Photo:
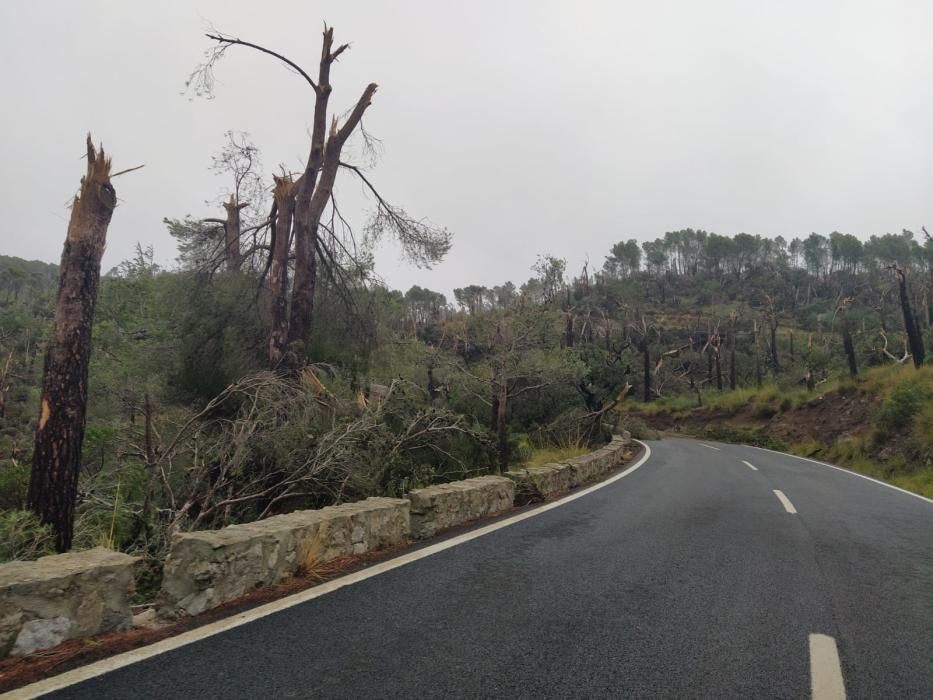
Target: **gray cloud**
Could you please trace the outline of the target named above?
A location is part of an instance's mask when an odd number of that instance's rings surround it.
[[[385,144],[385,154],[372,176],[391,200],[454,231],[456,244],[447,262],[428,272],[403,265],[391,245],[380,250],[376,269],[391,285],[405,289],[414,283],[442,290],[469,283],[522,282],[539,251],[566,257],[575,271],[587,255],[598,266],[611,243],[622,238],[650,239],[668,230],[690,226],[730,234],[742,231],[783,236],[839,230],[862,236],[932,223],[933,7],[929,2],[470,2],[269,2],[60,2],[7,2],[0,7],[4,107],[0,113],[0,190],[2,253],[55,261],[64,238],[67,204],[80,176],[83,135],[88,130],[112,152],[118,170],[145,162],[146,168],[115,181],[122,204],[113,219],[105,267],[128,257],[137,241],[154,244],[158,258],[169,263],[175,252],[160,220],[165,216],[217,216],[203,201],[214,198],[224,184],[206,170],[227,129],[250,131],[270,172],[279,162],[297,168],[307,149],[311,98],[303,82],[275,63],[250,51],[232,51],[218,69],[217,99],[192,101],[178,94],[207,44],[202,35],[208,21],[221,30],[272,46],[313,70],[323,19],[335,27],[338,40],[353,42],[335,70],[333,104],[348,108],[368,81],[381,84],[365,123]],[[361,224],[366,201],[356,184],[345,179],[339,193]]]

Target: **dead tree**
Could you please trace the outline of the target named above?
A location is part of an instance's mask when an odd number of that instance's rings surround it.
[[[804,379],[807,389],[811,391],[815,388],[816,383],[811,360],[813,344],[813,338],[812,333],[808,335],[806,362],[807,370]]]
[[[766,316],[770,331],[770,348],[772,369],[775,374],[779,373],[781,369],[778,354],[777,342],[776,337],[778,325],[778,315],[775,309],[773,301],[770,295],[765,295],[767,303]]]
[[[760,339],[760,327],[757,319],[753,319],[753,335],[755,362],[755,366],[756,384],[759,389],[762,385],[762,371],[761,362]]]
[[[333,28],[325,28],[316,80],[296,63],[275,51],[248,41],[217,33],[206,35],[217,44],[207,52],[206,61],[195,69],[187,83],[198,94],[210,94],[214,88],[213,68],[231,46],[246,47],[273,57],[287,66],[309,85],[314,95],[310,148],[303,171],[295,180],[288,193],[291,228],[288,232],[277,225],[276,238],[293,241],[294,273],[287,327],[287,343],[293,347],[296,361],[302,361],[313,319],[315,294],[320,266],[341,292],[344,300],[352,304],[351,277],[345,266],[361,267],[355,256],[355,241],[341,239],[336,228],[347,231],[349,227],[337,208],[333,192],[338,170],[344,168],[356,174],[365,188],[375,198],[376,210],[366,230],[368,243],[372,243],[384,232],[391,232],[411,260],[426,267],[442,258],[450,248],[450,233],[409,216],[405,211],[386,202],[359,167],[342,161],[341,155],[348,138],[358,129],[377,89],[376,83],[370,83],[347,114],[341,118],[327,114],[331,91],[330,76],[332,66],[349,47],[347,43],[334,48]],[[366,150],[373,152],[374,142],[361,128]],[[323,218],[329,206],[332,220],[328,224]],[[273,295],[273,308],[284,303]]]
[[[646,404],[652,400],[652,372],[650,354],[649,326],[644,315],[641,315],[640,322],[632,325],[631,328],[638,336],[635,346],[642,353],[643,363],[643,382],[644,386],[643,399]]]
[[[39,413],[28,498],[29,508],[54,529],[57,551],[62,552],[71,549],[82,444],[85,431],[88,369],[91,347],[91,333],[100,274],[100,264],[105,245],[107,230],[117,201],[110,174],[111,164],[103,149],[95,150],[89,134],[87,141],[87,170],[73,204],[61,261],[60,278],[54,321],[46,352]]]
[[[853,341],[850,330],[848,318],[848,309],[852,299],[850,298],[841,298],[837,303],[835,313],[840,321],[840,330],[843,342],[843,346],[847,359],[850,375],[854,377],[858,375],[857,361]]]
[[[877,350],[880,354],[892,360],[897,364],[904,364],[911,356],[909,350],[908,343],[905,339],[904,346],[904,354],[899,358],[891,353],[888,349],[888,340],[886,332],[883,330],[879,330],[879,334],[883,341],[883,346]]]
[[[730,389],[734,391],[736,388],[736,338],[738,315],[735,311],[730,313],[729,322],[729,383]]]
[[[894,274],[897,283],[908,343],[915,367],[919,368],[924,364],[925,353],[922,335],[919,329],[911,307],[908,287],[905,270],[893,262],[890,267]]]
[[[287,311],[289,236],[291,231],[294,203],[291,193],[293,183],[290,176],[284,174],[280,177],[274,176],[274,192],[273,209],[270,218],[271,223],[270,288],[272,319],[269,350],[270,363],[274,367],[278,366],[284,358],[287,346],[288,326]]]
[[[244,234],[242,223],[242,210],[249,206],[251,199],[260,199],[263,195],[263,184],[259,172],[261,165],[258,148],[250,142],[248,134],[229,131],[224,133],[227,141],[222,150],[213,157],[212,171],[219,175],[232,178],[232,187],[226,200],[221,202],[225,212],[225,218],[205,218],[200,222],[217,224],[223,233],[223,258],[224,266],[227,271],[237,271],[241,269],[245,258],[253,256],[261,246],[256,239],[256,233],[265,228],[266,222],[248,228],[254,235],[253,245],[244,254],[241,239]]]

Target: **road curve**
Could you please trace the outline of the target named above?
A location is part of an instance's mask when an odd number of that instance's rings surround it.
[[[588,495],[505,528],[272,615],[58,691],[54,698],[294,698],[483,697],[780,698],[837,697],[843,686],[849,698],[933,698],[933,503],[832,468],[749,447],[667,438],[649,443],[653,454],[641,469]]]

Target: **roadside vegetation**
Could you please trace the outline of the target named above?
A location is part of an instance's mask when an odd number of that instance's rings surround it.
[[[605,260],[571,269],[564,258],[531,252],[521,278],[496,284],[463,281],[451,293],[414,286],[406,291],[390,289],[374,275],[374,249],[380,238],[394,238],[412,263],[426,268],[455,253],[453,234],[389,203],[373,183],[379,143],[362,128],[363,112],[378,105],[374,83],[344,112],[328,104],[332,64],[347,50],[326,29],[316,81],[308,74],[293,100],[314,100],[310,150],[300,173],[263,166],[259,147],[240,131],[218,135],[218,151],[204,159],[224,183],[204,217],[165,218],[180,255],[171,270],[158,267],[153,250],[141,241],[134,256],[97,278],[104,240],[97,230],[93,255],[75,246],[83,220],[101,223],[101,216],[74,217],[61,264],[82,274],[62,275],[57,265],[0,256],[0,559],[103,545],[160,559],[175,531],[223,526],[374,495],[399,495],[421,486],[569,458],[625,429],[644,439],[670,429],[789,450],[841,463],[920,492],[930,493],[933,441],[933,369],[925,361],[933,324],[933,239],[924,231],[873,234],[867,241],[839,232],[787,238],[681,229],[641,243],[607,232]],[[227,50],[280,61],[276,53],[221,34],[212,34],[204,63],[191,75],[190,90],[209,95]],[[80,185],[102,188],[88,203],[116,203],[107,160],[88,139],[88,174]],[[357,223],[339,209],[334,186],[345,179],[372,195],[373,212]],[[63,302],[80,297],[82,314]]]
[[[857,377],[838,377],[825,382],[817,393],[799,388],[784,389],[772,382],[761,387],[708,393],[700,407],[689,396],[676,396],[641,405],[630,405],[629,410],[654,425],[690,435],[772,448],[840,465],[933,498],[933,366],[927,365],[918,370],[902,363],[868,369]]]

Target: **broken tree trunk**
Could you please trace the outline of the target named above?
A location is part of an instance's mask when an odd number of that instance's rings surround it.
[[[497,415],[498,464],[500,473],[505,473],[508,469],[508,460],[509,454],[507,412],[506,414],[508,395],[508,378],[505,366],[500,368],[499,379],[498,399],[496,405]]]
[[[760,328],[757,319],[753,321],[753,331],[754,345],[755,363],[756,385],[760,389],[762,385],[762,374],[761,361],[760,344],[759,340],[760,336]]]
[[[925,352],[921,333],[916,322],[911,306],[905,271],[896,265],[892,265],[898,286],[900,302],[904,319],[905,329],[908,339],[908,343],[915,367],[919,368],[924,364]]]
[[[640,348],[643,354],[644,391],[644,402],[646,403],[651,401],[651,375],[650,346],[646,335],[641,341]]]
[[[734,312],[730,314],[729,335],[729,354],[730,358],[729,373],[729,383],[730,389],[734,391],[736,388],[736,330],[738,315]]]
[[[288,332],[287,304],[289,237],[291,229],[295,199],[292,195],[292,179],[285,173],[282,177],[274,176],[274,213],[270,218],[272,227],[270,284],[272,325],[270,336],[269,355],[270,363],[274,368],[281,363],[285,355]]]
[[[242,257],[240,247],[241,221],[240,211],[249,203],[238,203],[232,194],[229,200],[223,204],[226,214],[224,225],[225,245],[225,263],[228,271],[236,271],[240,269],[242,264]]]
[[[329,136],[326,132],[327,106],[332,87],[329,82],[330,69],[337,57],[349,46],[345,44],[333,50],[333,27],[324,31],[313,120],[311,149],[305,171],[296,183],[294,223],[295,255],[295,275],[289,323],[288,343],[306,341],[313,317],[314,292],[317,280],[317,252],[320,220],[331,197],[344,144],[360,122],[378,87],[373,83],[368,85],[343,124],[338,129],[336,116],[332,121]]]
[[[843,299],[837,305],[837,313],[840,319],[840,328],[843,342],[843,346],[847,359],[849,371],[851,376],[857,376],[858,370],[853,340],[851,334],[848,318],[848,306],[852,299]]]
[[[71,549],[82,443],[85,431],[88,369],[91,346],[91,331],[107,230],[116,204],[116,195],[110,181],[110,162],[102,149],[96,151],[89,135],[87,139],[87,170],[73,204],[61,261],[60,280],[53,326],[46,352],[38,421],[27,505],[43,522],[53,526],[57,551],[62,552]]]

